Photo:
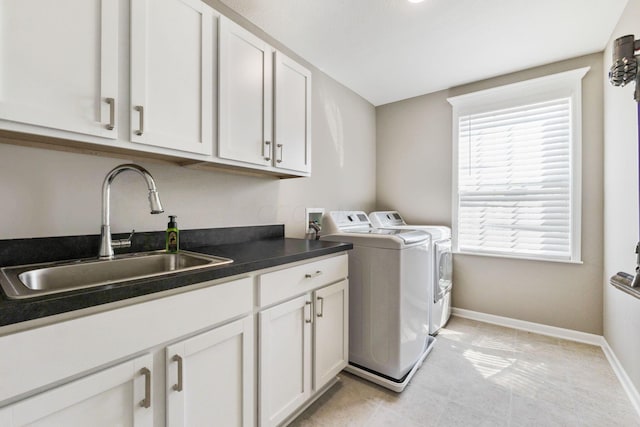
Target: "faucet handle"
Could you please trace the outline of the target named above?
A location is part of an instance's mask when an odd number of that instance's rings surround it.
[[[126,239],[122,239],[112,240],[112,245],[111,243],[112,248],[116,249],[117,248],[127,248],[131,247],[132,241],[133,236],[135,232],[135,228],[131,233]]]

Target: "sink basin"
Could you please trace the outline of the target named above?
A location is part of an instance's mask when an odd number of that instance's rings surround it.
[[[184,251],[173,254],[160,251],[120,255],[110,260],[103,260],[93,259],[36,264],[0,268],[0,283],[6,295],[12,299],[28,298],[37,296],[93,287],[144,278],[154,277],[176,272],[190,271],[202,268],[232,263],[231,259]]]

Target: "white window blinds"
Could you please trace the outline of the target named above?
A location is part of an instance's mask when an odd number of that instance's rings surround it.
[[[543,77],[448,98],[453,108],[453,193],[452,242],[454,251],[463,253],[580,263],[581,222],[581,81],[590,68],[582,68]]]
[[[555,100],[459,117],[458,162],[458,247],[460,251],[504,253],[508,254],[561,259],[571,259],[571,98],[561,98]]]

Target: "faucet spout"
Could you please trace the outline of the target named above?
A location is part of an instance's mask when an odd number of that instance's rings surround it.
[[[102,220],[99,259],[109,259],[113,258],[114,254],[110,228],[110,188],[114,178],[122,172],[129,170],[139,173],[145,181],[149,191],[148,198],[150,206],[150,214],[158,214],[164,212],[159,197],[155,182],[152,176],[147,170],[140,166],[133,164],[123,164],[116,167],[109,172],[105,178],[102,189]]]

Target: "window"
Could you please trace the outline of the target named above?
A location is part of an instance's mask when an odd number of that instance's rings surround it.
[[[581,80],[589,68],[576,70],[460,96],[448,99],[453,107],[453,136],[454,146],[453,163],[453,248],[456,252],[569,262],[580,262],[581,102]]]

